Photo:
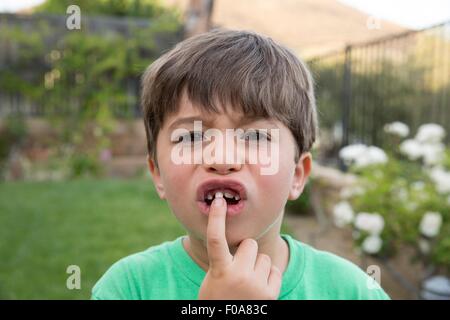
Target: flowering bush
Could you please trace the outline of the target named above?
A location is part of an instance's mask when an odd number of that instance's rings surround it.
[[[389,257],[397,252],[406,244],[417,249],[417,257],[438,267],[442,267],[447,273],[450,269],[450,151],[442,142],[446,131],[438,124],[425,124],[420,126],[414,138],[408,138],[410,131],[406,124],[395,122],[384,126],[386,137],[383,149],[373,146],[368,146],[361,144],[349,145],[340,150],[340,157],[349,168],[358,178],[358,184],[344,189],[340,193],[341,201],[335,205],[333,212],[335,224],[339,227],[351,226],[356,246],[367,254]]]

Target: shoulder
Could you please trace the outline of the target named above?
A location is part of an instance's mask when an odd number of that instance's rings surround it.
[[[379,284],[358,266],[352,262],[348,260],[329,252],[316,249],[295,239],[293,241],[297,250],[304,250],[303,256],[305,260],[304,265],[305,270],[304,279],[305,285],[309,285],[314,286],[314,292],[321,292],[322,296],[331,297],[334,299],[389,299],[389,297],[379,285]]]
[[[174,245],[177,240],[165,242],[142,251],[123,258],[113,264],[97,282],[92,289],[92,299],[110,299],[114,300],[121,299],[141,299],[141,285],[148,282],[150,276],[152,280],[161,278],[161,274],[165,272],[167,263],[170,258],[170,247]]]

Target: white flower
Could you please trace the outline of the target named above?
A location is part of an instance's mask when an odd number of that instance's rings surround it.
[[[433,143],[431,144],[422,144],[422,153],[423,159],[425,164],[430,165],[434,165],[439,164],[443,160],[445,152],[445,148],[444,144],[440,143]]]
[[[387,162],[388,160],[386,153],[381,149],[377,147],[373,146],[369,146],[367,152],[367,158],[368,156],[370,160],[370,164],[383,164]]]
[[[420,126],[417,133],[415,138],[418,142],[425,143],[436,143],[442,141],[445,135],[445,131],[443,127],[439,125],[431,123],[432,124],[425,124]]]
[[[362,212],[358,213],[355,219],[355,227],[360,230],[365,231],[373,235],[377,235],[381,233],[384,227],[384,220],[382,216],[377,213],[372,213],[374,214]]]
[[[421,144],[417,141],[413,139],[407,139],[400,144],[400,152],[404,154],[411,160],[416,160],[422,157],[423,153],[422,152],[422,148]]]
[[[442,217],[440,213],[436,212],[426,212],[423,217],[420,223],[419,229],[422,234],[428,237],[435,237],[439,232],[442,222]]]
[[[440,167],[434,167],[429,171],[429,175],[431,179],[434,183],[437,191],[442,194],[450,193],[450,172],[445,171],[445,170]]]
[[[379,164],[385,164],[388,160],[386,153],[381,149],[377,147],[373,146],[368,146],[361,144],[355,144],[344,147],[340,150],[339,155],[346,165],[350,165],[354,163],[355,167],[362,168],[370,165]]]
[[[379,252],[382,246],[382,239],[377,235],[371,235],[367,237],[366,237],[362,244],[362,249],[367,253],[371,254],[375,254]]]
[[[367,148],[367,146],[362,144],[356,144],[352,145],[346,146],[345,147],[341,149],[339,153],[339,157],[348,165],[349,165],[364,154]]]
[[[400,144],[400,152],[406,155],[411,160],[416,160],[423,158],[424,163],[429,166],[441,163],[444,157],[445,151],[445,146],[441,141],[445,135],[445,130],[440,126],[436,124],[426,124],[419,127],[418,132],[414,139],[407,139]]]
[[[354,214],[351,206],[348,202],[344,201],[341,201],[334,206],[333,213],[335,225],[339,227],[343,227],[353,221]]]
[[[400,137],[405,137],[409,135],[409,127],[405,124],[399,121],[388,124],[387,123],[384,127],[384,131],[391,134],[396,135]]]

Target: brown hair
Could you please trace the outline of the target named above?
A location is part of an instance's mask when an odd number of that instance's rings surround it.
[[[295,161],[298,161],[299,155],[310,150],[316,138],[317,126],[317,118],[312,77],[305,64],[300,60],[287,48],[266,37],[253,32],[221,29],[215,30],[189,38],[179,43],[170,51],[164,54],[149,66],[143,76],[141,101],[147,137],[148,154],[156,161],[156,143],[158,134],[167,116],[178,111],[181,95],[185,92],[192,103],[199,106],[204,112],[220,112],[217,102],[223,106],[231,104],[233,111],[240,110],[247,117],[275,118],[288,127],[296,140],[297,146]]]

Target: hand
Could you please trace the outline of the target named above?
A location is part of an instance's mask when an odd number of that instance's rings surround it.
[[[255,299],[274,300],[278,298],[280,291],[282,276],[280,270],[276,266],[272,265],[270,257],[264,254],[258,254],[258,243],[253,239],[246,239],[241,242],[234,256],[231,255],[225,236],[225,225],[227,206],[222,194],[218,192],[210,207],[207,230],[207,249],[209,260],[209,268],[199,291],[199,299],[218,299],[222,300],[241,299]]]

